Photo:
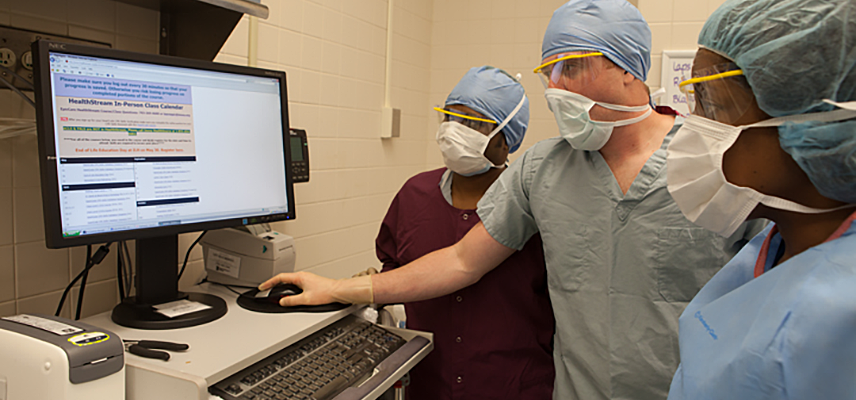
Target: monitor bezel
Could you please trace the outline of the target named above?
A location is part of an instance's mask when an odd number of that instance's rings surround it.
[[[290,150],[287,88],[285,71],[280,71],[162,55],[143,53],[42,40],[33,43],[33,63],[40,171],[46,247],[51,248],[63,248],[91,244],[150,238],[199,231],[295,219],[296,215]],[[51,87],[49,60],[50,52],[162,65],[273,78],[280,80],[280,93],[285,177],[288,212],[269,215],[247,216],[186,224],[155,227],[67,237],[63,236],[59,198],[59,181],[57,176],[54,117]]]

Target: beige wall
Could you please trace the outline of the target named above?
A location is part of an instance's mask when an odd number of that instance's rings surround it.
[[[277,223],[273,228],[296,237],[297,268],[339,278],[378,263],[374,254],[373,240],[388,204],[402,183],[416,172],[443,165],[433,137],[438,123],[432,106],[440,104],[469,67],[488,64],[524,75],[522,81],[530,98],[531,122],[525,141],[513,159],[539,140],[557,135],[556,125],[544,101],[542,85],[531,71],[540,61],[541,40],[553,10],[566,0],[395,0],[392,85],[392,105],[403,110],[402,137],[390,140],[377,139],[383,95],[387,2],[383,0],[262,0],[272,11],[269,19],[259,21],[258,66],[288,72],[290,125],[307,129],[310,140],[311,182],[296,185],[297,220]],[[84,249],[48,250],[44,245],[35,137],[29,136],[0,140],[0,316],[26,312],[53,313],[63,287],[82,266]],[[107,0],[18,0],[0,6],[0,24],[108,42],[118,48],[149,52],[157,52],[158,13]],[[638,6],[652,27],[654,47],[649,86],[658,87],[661,50],[693,49],[704,19],[724,0],[637,0]],[[117,301],[114,251],[105,262],[94,270],[87,291],[86,315],[107,310]],[[218,56],[216,61],[247,65],[249,22],[244,17]],[[33,117],[32,109],[6,91],[0,91],[0,117]],[[201,251],[195,249],[182,286],[192,284],[203,272]],[[180,257],[198,234],[191,232],[180,237]],[[81,5],[96,12],[78,13]]]
[[[275,223],[273,228],[294,237],[297,254],[297,268],[333,277],[344,277],[378,264],[374,250],[374,239],[390,201],[406,178],[425,169],[425,148],[429,144],[425,132],[429,115],[428,98],[430,76],[431,0],[395,0],[391,105],[402,110],[401,138],[383,140],[379,138],[381,110],[384,100],[387,11],[388,3],[383,0],[264,0],[272,13],[268,19],[259,21],[258,66],[285,70],[288,78],[290,126],[306,129],[309,140],[311,174],[310,182],[295,185],[297,219],[293,221]],[[249,22],[244,18],[215,60],[246,65]]]
[[[29,312],[53,314],[63,289],[84,264],[85,248],[50,250],[45,248],[36,140],[35,136],[28,135],[9,139],[0,139],[0,316]],[[158,13],[126,4],[105,0],[14,0],[0,3],[0,24],[36,31],[106,42],[117,48],[145,52],[157,52]],[[84,313],[89,314],[109,310],[118,300],[115,251],[111,253],[102,264],[91,273],[87,287]],[[34,118],[34,109],[6,89],[0,92],[0,117]],[[62,315],[68,316],[76,301],[76,291],[67,303]]]

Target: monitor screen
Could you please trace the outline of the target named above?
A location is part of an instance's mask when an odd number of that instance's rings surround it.
[[[42,137],[42,184],[45,207],[46,241],[49,248],[147,237],[295,218],[290,170],[291,146],[287,132],[288,127],[285,73],[216,63],[63,44],[44,44],[41,49],[38,77],[39,130]]]
[[[195,292],[178,292],[178,237],[180,233],[291,219],[295,217],[288,124],[285,72],[195,60],[43,41],[33,44],[40,165],[46,245],[53,248],[136,239],[135,296],[126,298],[113,309],[112,320],[121,325],[142,329],[171,329],[197,325],[215,320],[227,312],[226,303],[218,296]],[[196,302],[199,310],[182,316],[164,316],[154,306],[178,300]]]

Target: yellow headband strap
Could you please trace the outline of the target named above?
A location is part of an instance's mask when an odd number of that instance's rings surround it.
[[[439,112],[446,114],[455,116],[466,119],[497,124],[497,122],[493,120],[475,117],[462,114],[455,113],[439,107],[434,107],[433,109]]]
[[[556,59],[543,64],[537,67],[532,72],[537,73],[544,68],[548,66],[565,60],[572,59],[582,58],[594,56],[603,56],[603,53],[599,52],[593,52],[595,53],[579,54],[574,54],[562,57]]]
[[[684,81],[679,84],[679,87],[682,88],[687,85],[721,79],[726,77],[739,76],[743,75],[743,70],[734,70],[708,76],[694,78]]]

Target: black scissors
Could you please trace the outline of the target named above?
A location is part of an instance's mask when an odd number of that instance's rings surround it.
[[[170,354],[168,352],[159,350],[178,351],[185,351],[189,349],[189,345],[181,343],[147,340],[123,340],[126,350],[131,353],[146,358],[160,359],[167,362],[170,358]]]

